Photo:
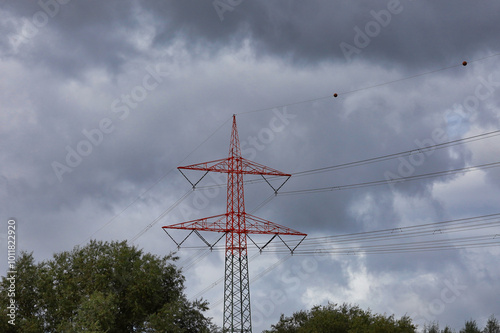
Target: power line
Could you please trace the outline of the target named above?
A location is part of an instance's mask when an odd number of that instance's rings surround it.
[[[358,246],[353,246],[333,247],[329,249],[320,248],[323,246],[318,244],[315,249],[307,250],[298,250],[294,251],[293,255],[315,255],[338,254],[343,254],[362,253],[369,254],[373,252],[379,252],[390,251],[390,253],[398,253],[397,251],[403,252],[409,250],[416,253],[418,249],[430,249],[429,244],[437,244],[450,243],[433,247],[437,249],[445,248],[456,249],[462,249],[468,246],[486,247],[495,246],[500,246],[500,239],[497,234],[492,234],[494,233],[475,237],[447,239],[439,239],[431,241],[411,242],[384,244],[373,246],[366,246],[362,245]],[[271,247],[262,254],[283,254],[290,253],[290,251],[286,249],[275,249]],[[223,248],[214,248],[213,252],[218,252],[223,251]],[[453,242],[460,242],[457,244]]]
[[[329,236],[314,237],[306,239],[301,245],[300,250],[294,251],[294,255],[301,256],[362,255],[375,254],[387,254],[410,253],[449,250],[474,249],[496,247],[500,246],[500,234],[492,232],[481,235],[470,235],[452,238],[442,238],[450,233],[477,231],[488,228],[494,228],[500,226],[500,213],[435,222],[394,228]],[[278,243],[262,253],[275,254],[288,253],[289,255],[282,258],[256,275],[251,283],[256,281],[291,257],[289,251],[285,251],[285,247]],[[197,293],[193,298],[199,297],[219,284],[224,278],[220,278]],[[405,238],[421,238],[425,236],[431,240],[422,240],[399,242]],[[216,247],[213,251],[222,251],[223,247]],[[251,257],[252,261],[260,252]],[[394,240],[400,241],[395,244]]]
[[[497,130],[468,137],[426,147],[415,150],[409,150],[401,152],[363,160],[347,163],[310,170],[294,173],[294,175],[299,176],[330,171],[350,167],[392,159],[401,156],[411,155],[415,153],[423,153],[438,149],[489,138],[500,134],[500,130]],[[454,170],[442,171],[444,172],[413,176],[417,178],[427,178],[431,176],[435,177],[444,174],[450,174],[454,173],[472,171],[473,168],[478,168],[482,166],[476,166]],[[387,180],[384,180],[369,184],[366,183],[345,185],[345,188],[336,186],[335,189],[342,189],[355,187],[370,186],[387,182]],[[276,196],[272,194],[253,210],[257,211],[265,205]],[[195,189],[201,189],[227,186],[224,184],[219,184],[215,185],[198,187]],[[192,261],[191,263],[183,265],[186,271],[193,267]],[[250,180],[245,182],[253,183],[260,182],[264,180]],[[209,252],[207,249],[202,256],[205,257]],[[283,192],[279,194],[286,194],[290,195],[289,192]],[[190,262],[190,258],[189,258],[184,261]],[[190,248],[199,248],[197,247],[187,247]],[[485,168],[489,166],[486,164]]]
[[[281,192],[277,194],[281,196],[286,195],[291,195],[311,193],[328,192],[328,191],[352,189],[382,185],[383,184],[388,184],[399,183],[407,181],[430,178],[456,174],[485,169],[487,169],[500,166],[500,161],[491,163],[473,166],[450,170],[441,171],[418,175],[388,179],[365,182],[353,184],[341,185],[326,187],[297,190]]]
[[[212,283],[208,286],[201,290],[192,297],[192,299],[195,299],[199,297],[207,292],[212,289],[219,284],[224,280],[224,277],[222,277]],[[249,262],[251,262],[260,254],[258,253],[257,253],[250,257]],[[215,306],[217,304],[211,304]],[[210,253],[208,250],[207,253]]]
[[[152,227],[172,211],[194,191],[190,190],[187,192],[180,198],[164,211],[155,219],[144,228],[142,230],[129,240],[129,241],[133,243],[134,242]]]
[[[496,130],[460,139],[458,139],[442,143],[414,149],[404,151],[356,161],[339,164],[318,168],[291,173],[295,178],[297,177],[326,172],[365,165],[390,160],[400,157],[404,157],[413,155],[427,153],[439,149],[441,149],[463,144],[491,138],[500,135],[500,130]],[[213,184],[215,185],[200,186],[195,189],[199,190],[214,188],[225,187],[227,184]],[[264,179],[254,179],[250,180],[245,180],[245,184],[251,184],[264,182]]]
[[[361,248],[356,248],[344,250],[320,251],[303,252],[299,251],[293,255],[302,256],[308,256],[313,255],[317,256],[322,255],[355,255],[378,254],[394,254],[411,253],[447,250],[455,250],[472,249],[470,248],[478,249],[494,247],[500,247],[500,241],[491,241],[489,242],[467,244],[453,244],[443,245],[421,246],[394,248],[367,249]]]
[[[422,179],[451,175],[492,168],[500,166],[500,161],[485,164],[466,167],[457,169],[441,171],[417,175],[379,180],[358,183],[315,188],[285,191],[275,193],[275,195],[284,196],[302,194],[307,194],[343,190],[375,186],[386,184],[402,183],[403,182]],[[203,188],[224,187],[223,183],[206,187],[201,187]],[[254,184],[257,180],[253,182]]]
[[[485,235],[453,238],[449,239],[440,238],[428,241],[407,242],[401,243],[388,243],[373,245],[366,245],[362,244],[355,246],[332,246],[326,249],[326,245],[317,244],[314,249],[303,249],[294,251],[294,255],[330,255],[337,254],[341,255],[352,254],[398,253],[411,252],[420,252],[420,250],[431,251],[429,250],[454,249],[463,249],[471,247],[476,248],[482,248],[500,246],[500,239],[497,234],[492,233]],[[262,253],[271,254],[285,254],[290,252],[286,249],[270,248]],[[218,248],[213,251],[223,251]]]
[[[89,240],[106,227],[112,223],[127,210],[138,202],[144,195],[150,191],[172,172],[176,168],[173,167],[160,177],[149,187],[133,200],[123,209],[99,228],[95,231],[80,244],[81,245]],[[460,66],[460,64],[450,66],[402,78],[373,85],[348,91],[341,92],[341,94],[347,94],[378,87],[430,74]],[[330,95],[311,99],[294,102],[260,109],[245,111],[237,114],[244,114],[270,110],[277,108],[289,106],[331,98],[334,95]],[[180,164],[188,158],[204,144],[224,126],[228,122],[230,118],[227,118],[223,123],[204,140],[199,144],[184,158],[177,164]],[[469,63],[477,62],[494,57],[500,56],[500,53],[494,54],[477,59],[470,60]],[[319,168],[318,170],[310,170],[297,173],[299,177],[302,173],[307,174],[308,172],[313,173],[316,171],[320,172]],[[331,167],[325,167],[334,169],[340,166],[333,166]],[[360,164],[363,161],[359,161]],[[258,180],[259,183],[262,180]]]
[[[500,213],[496,213],[494,214],[490,214],[478,216],[435,222],[416,225],[406,226],[394,228],[390,228],[373,231],[360,232],[347,234],[328,236],[316,237],[312,237],[308,238],[308,241],[334,240],[337,241],[343,239],[355,237],[362,237],[369,236],[373,234],[393,234],[410,230],[425,228],[435,229],[436,227],[440,229],[448,227],[452,225],[461,224],[467,224],[493,220],[496,219],[500,219]]]
[[[500,53],[496,53],[480,58],[462,62],[462,63],[436,69],[408,76],[394,80],[383,82],[368,86],[345,91],[337,92],[333,94],[326,96],[321,96],[316,98],[293,102],[291,103],[283,104],[265,108],[243,111],[236,114],[238,115],[267,111],[279,108],[322,100],[334,97],[335,98],[342,95],[350,94],[361,91],[375,88],[420,77],[436,73],[461,66],[465,66],[469,63],[479,62],[487,59],[495,57],[500,56]]]
[[[400,157],[404,157],[416,154],[421,154],[433,151],[437,149],[442,149],[457,145],[490,138],[500,135],[500,130],[496,130],[489,132],[480,134],[464,138],[424,147],[391,154],[371,158],[347,163],[324,167],[315,169],[292,173],[294,177],[300,176],[325,172],[335,170],[364,165],[388,160]]]
[[[144,195],[150,191],[172,172],[177,167],[172,167],[165,173],[159,178],[149,187],[133,200],[124,208],[118,213],[90,235],[86,240],[79,244],[81,245],[87,242],[99,232],[116,220],[120,216],[128,209],[140,200]],[[179,165],[186,160],[206,142],[212,137],[228,122],[230,118],[228,118],[218,127],[178,163]],[[132,242],[144,234],[144,233],[152,227],[148,225],[138,234],[134,236]]]
[[[311,99],[294,102],[286,104],[279,105],[272,107],[268,107],[260,109],[253,110],[237,113],[237,115],[260,112],[263,111],[273,110],[273,109],[286,107],[300,104],[313,102],[321,100],[328,99],[332,98],[332,95],[327,95],[329,96],[324,96]]]
[[[259,273],[251,279],[249,283],[252,284],[259,280],[260,279],[271,271],[279,266],[292,257],[292,256],[289,252],[288,255],[281,258],[276,262],[271,265]],[[223,278],[219,278],[219,279],[192,297],[192,299],[195,299],[200,296],[207,292],[213,288],[223,280]],[[224,299],[220,299],[211,305],[216,306],[222,303]],[[253,259],[258,253],[251,258]]]
[[[341,249],[350,249],[353,244],[357,246],[367,243],[384,243],[381,245],[391,245],[383,242],[397,240],[412,238],[431,237],[446,236],[453,233],[477,231],[490,228],[495,228],[500,226],[500,213],[487,215],[436,222],[417,225],[400,227],[371,231],[329,236],[315,237],[308,238],[301,243],[301,250],[312,248],[316,249],[321,246],[325,246],[334,245]],[[263,253],[272,253],[277,250],[277,251],[288,248],[280,243],[274,243]],[[497,234],[489,233],[486,238],[500,240]],[[296,244],[300,240],[290,240],[288,243],[292,245]],[[471,237],[486,237],[483,235],[481,236],[471,236]],[[217,246],[214,250],[221,250]]]

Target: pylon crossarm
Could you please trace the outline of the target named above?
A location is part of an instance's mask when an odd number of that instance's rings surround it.
[[[187,170],[210,171],[219,172],[228,172],[228,158],[222,158],[224,159],[213,160],[215,161],[204,162],[186,166],[181,166],[177,168],[180,170],[182,169]]]
[[[221,214],[205,218],[194,220],[176,224],[161,227],[164,229],[169,229],[192,230],[205,231],[228,232],[227,227],[225,221],[227,214]]]
[[[229,173],[233,172],[231,165],[235,160],[241,164],[242,169],[237,172],[243,174],[261,175],[282,176],[286,176],[290,178],[291,174],[287,174],[277,170],[249,160],[239,156],[236,157],[232,157],[194,164],[192,165],[178,167],[179,170],[188,170],[209,171],[225,173]]]
[[[246,230],[245,230],[247,234],[276,234],[285,235],[306,236],[306,234],[300,232],[290,228],[277,224],[244,212],[246,221]]]
[[[240,157],[242,165],[242,173],[247,174],[263,175],[284,176],[291,176],[291,175],[266,166],[246,159],[242,157]]]

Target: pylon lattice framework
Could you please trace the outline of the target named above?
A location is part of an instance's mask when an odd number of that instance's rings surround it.
[[[223,332],[252,332],[248,264],[247,241],[248,234],[268,234],[273,236],[260,250],[269,244],[277,236],[288,246],[279,235],[288,235],[303,236],[302,240],[293,248],[288,247],[292,253],[307,235],[292,229],[277,224],[252,215],[245,212],[243,180],[243,175],[248,174],[266,176],[280,176],[291,177],[290,175],[246,159],[242,157],[240,147],[235,114],[233,120],[229,154],[228,158],[179,167],[179,171],[186,170],[194,170],[205,171],[204,175],[194,184],[183,174],[190,183],[195,187],[207,173],[211,171],[228,174],[227,187],[227,200],[226,213],[218,215],[162,227],[179,248],[182,244],[194,231],[211,249],[225,234],[226,238],[225,253],[224,298]],[[175,229],[192,230],[182,242],[178,243],[168,234],[167,229]],[[211,231],[224,233],[214,244],[209,244],[198,231]],[[274,189],[276,193],[284,183],[279,188]]]

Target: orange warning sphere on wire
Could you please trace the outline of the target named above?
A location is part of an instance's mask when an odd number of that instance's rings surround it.
[[[339,95],[336,93],[334,93],[333,96],[336,97]]]
[[[465,66],[467,65],[467,61],[463,61],[462,65]]]

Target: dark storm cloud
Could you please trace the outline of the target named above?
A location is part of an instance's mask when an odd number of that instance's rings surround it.
[[[134,6],[128,1],[103,2],[99,1],[53,1],[7,1],[4,8],[5,18],[2,23],[3,34],[1,42],[4,46],[3,54],[24,60],[26,64],[33,66],[46,66],[56,73],[60,73],[64,76],[78,76],[84,71],[91,68],[102,68],[112,74],[119,73],[124,62],[140,53],[132,44],[128,33],[138,26],[134,14]]]
[[[496,3],[461,1],[450,1],[427,3],[415,1],[392,0],[375,2],[343,2],[321,1],[295,2],[289,1],[272,2],[246,1],[225,12],[221,22],[210,2],[185,1],[162,4],[160,8],[154,7],[159,20],[165,19],[164,27],[157,33],[156,42],[168,43],[180,35],[192,45],[203,43],[216,49],[230,42],[237,43],[248,37],[255,44],[260,55],[270,55],[291,60],[300,64],[316,64],[323,61],[346,61],[345,53],[352,59],[378,59],[380,63],[386,66],[398,65],[428,67],[447,64],[478,53],[482,54],[499,49],[498,40],[489,32],[500,30],[500,24],[495,18],[500,5]],[[342,51],[341,43],[349,44],[347,50],[358,49],[354,53]]]
[[[498,114],[500,81],[495,57],[463,67],[460,62],[498,51],[498,2],[445,1],[431,2],[400,0],[370,2],[294,1],[232,1],[232,8],[218,13],[213,1],[41,1],[3,1],[0,27],[2,120],[0,190],[2,213],[16,216],[25,226],[23,245],[42,259],[57,251],[66,250],[90,237],[101,239],[131,239],[192,187],[174,168],[228,156],[230,115],[340,93],[338,97],[237,115],[240,138],[245,157],[282,171],[293,173],[420,148],[499,128]],[[270,289],[289,290],[286,306],[276,308],[268,322],[275,322],[281,313],[305,309],[304,304],[333,295],[335,302],[360,302],[378,312],[413,308],[439,299],[447,279],[468,288],[454,304],[447,304],[445,322],[462,323],[462,318],[450,312],[467,313],[467,299],[480,303],[474,292],[495,295],[496,268],[484,264],[495,255],[460,251],[326,258],[314,268],[308,258],[295,257],[258,284],[256,297],[265,297]],[[483,182],[493,184],[484,191],[480,172],[332,192],[275,197],[255,215],[318,237],[399,227],[497,212],[498,171],[486,169]],[[496,161],[495,141],[478,141],[472,144],[304,177],[292,177],[279,192],[360,183],[435,172]],[[139,239],[137,245],[161,254],[175,247],[160,231],[159,226],[225,212],[225,187],[215,195],[198,190]],[[264,183],[245,187],[246,206],[249,213],[274,191]],[[195,292],[211,282],[202,265],[224,264],[213,258],[199,263],[199,272],[190,271],[188,279],[196,279]],[[67,165],[69,150],[76,151],[84,152],[59,179],[52,166],[55,161]],[[104,118],[112,120],[113,130],[91,145],[88,133],[95,133]],[[146,90],[144,80],[158,64],[162,75],[154,89]],[[37,29],[15,48],[11,37],[24,32],[31,22]],[[458,67],[380,86],[376,85],[451,65]],[[226,182],[224,177],[207,176],[200,185]],[[340,46],[353,47],[352,62],[345,58]],[[470,265],[477,262],[478,269],[489,274],[484,280]],[[483,299],[496,312],[494,297]],[[356,293],[372,283],[374,292]]]
[[[292,127],[287,132],[291,133],[287,139],[289,147],[293,147],[288,156],[282,156],[292,165],[292,161],[299,159],[305,166],[310,160],[318,167],[337,165],[362,159],[390,154],[411,149],[419,149],[429,145],[442,143],[450,140],[446,134],[446,125],[441,111],[425,110],[423,106],[413,105],[416,100],[408,100],[406,105],[402,105],[397,102],[389,102],[391,98],[383,93],[369,93],[366,97],[356,98],[358,104],[346,120],[341,112],[328,112],[329,109],[337,108],[337,101],[325,103],[322,113],[312,116],[307,114],[308,104],[301,107],[289,107],[287,112],[296,115]],[[387,183],[378,186],[349,190],[345,190],[283,198],[278,205],[291,223],[297,228],[307,220],[307,228],[314,230],[326,228],[331,232],[349,232],[365,226],[373,229],[390,227],[400,219],[394,211],[393,198],[397,195],[420,198],[429,196],[435,177],[418,181],[410,181],[400,184],[391,185]],[[371,164],[321,174],[317,176],[292,178],[286,185],[284,190],[293,190],[339,186],[404,177],[463,167],[471,158],[465,153],[457,154],[457,158],[450,158],[446,150],[437,150],[428,154],[395,159],[382,163]],[[366,202],[370,208],[362,215],[357,216],[346,208],[357,202]],[[305,140],[297,140],[292,133],[301,132],[293,126],[299,128],[303,125],[308,128]],[[427,118],[436,120],[423,126]],[[396,101],[403,96],[404,92],[397,97],[392,93]],[[368,221],[373,221],[370,225],[362,224]],[[273,160],[272,153],[266,160]],[[314,126],[305,125],[314,122]],[[434,131],[441,135],[433,135]],[[394,122],[401,124],[395,126]]]
[[[500,7],[499,3],[461,1],[429,3],[405,0],[393,0],[374,3],[318,1],[299,2],[285,1],[275,2],[245,1],[225,12],[222,22],[212,2],[186,1],[176,2],[145,1],[137,3],[126,1],[73,1],[60,5],[55,1],[42,2],[8,1],[5,6],[7,12],[16,16],[3,24],[4,36],[1,44],[8,45],[7,36],[13,35],[13,23],[25,21],[40,25],[34,37],[30,38],[31,48],[30,57],[25,60],[37,64],[44,63],[55,70],[76,76],[79,71],[96,66],[104,68],[112,73],[118,73],[124,61],[142,54],[128,38],[133,30],[143,24],[151,25],[155,31],[153,44],[161,47],[182,39],[194,55],[216,54],[220,49],[229,45],[239,47],[244,39],[249,39],[255,47],[258,55],[265,56],[269,55],[289,60],[299,65],[314,65],[325,61],[345,63],[348,59],[375,60],[385,66],[401,65],[411,67],[431,68],[459,61],[465,57],[472,57],[477,53],[483,54],[499,50],[499,42],[490,32],[500,30],[500,23],[494,18]],[[35,16],[39,12],[48,13],[46,24]],[[143,13],[155,18],[146,22],[139,19]],[[49,31],[56,32],[49,41],[45,38]],[[26,45],[20,44],[20,50],[26,49]],[[16,52],[18,56],[23,57],[23,52]]]

